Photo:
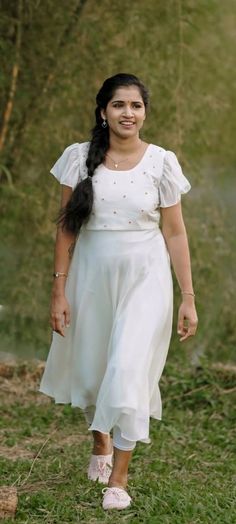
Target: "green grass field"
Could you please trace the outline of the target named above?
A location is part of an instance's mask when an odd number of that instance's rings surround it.
[[[3,413],[1,419],[1,485],[16,486],[18,493],[18,506],[15,520],[7,519],[8,523],[38,524],[75,523],[79,522],[98,523],[193,524],[235,524],[236,519],[235,500],[235,487],[236,473],[234,449],[235,442],[232,397],[235,392],[235,380],[236,368],[230,365],[216,364],[204,364],[199,368],[179,367],[175,364],[167,364],[161,383],[163,406],[163,418],[161,422],[151,419],[150,429],[151,445],[138,443],[130,465],[128,490],[133,499],[132,506],[122,511],[114,510],[105,513],[101,506],[103,485],[89,481],[86,477],[86,470],[92,445],[91,436],[87,429],[82,412],[69,406],[55,406],[51,400],[36,392],[41,371],[32,364],[19,365],[11,378],[2,378],[1,398],[3,405]]]

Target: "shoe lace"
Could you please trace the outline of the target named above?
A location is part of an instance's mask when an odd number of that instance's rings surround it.
[[[123,498],[125,490],[121,489],[123,488],[110,487],[106,487],[102,489],[102,493],[104,494],[109,490],[115,496],[117,500],[121,500]]]

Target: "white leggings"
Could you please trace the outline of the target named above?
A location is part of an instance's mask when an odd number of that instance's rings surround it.
[[[113,428],[113,446],[121,450],[128,451],[129,451],[133,450],[136,446],[136,441],[131,441],[126,439],[122,437],[120,428],[119,427],[115,425]],[[92,422],[94,415],[95,411],[95,407],[93,406],[89,406],[84,412],[85,418],[89,426]]]

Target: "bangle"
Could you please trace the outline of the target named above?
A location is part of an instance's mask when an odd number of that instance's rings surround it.
[[[62,272],[54,272],[53,275],[54,278],[59,278],[57,277],[63,276],[67,277],[67,274]]]
[[[183,294],[190,295],[194,297],[195,297],[195,293],[191,292],[181,291],[182,296]]]

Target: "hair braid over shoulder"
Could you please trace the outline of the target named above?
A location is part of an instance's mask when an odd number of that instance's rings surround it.
[[[86,165],[88,169],[88,176],[92,176],[96,168],[103,162],[105,158],[105,154],[109,147],[109,136],[108,127],[104,129],[101,125],[103,121],[100,114],[100,109],[98,106],[95,111],[96,120],[96,124],[92,130],[92,136],[88,153],[88,156],[86,161]]]

